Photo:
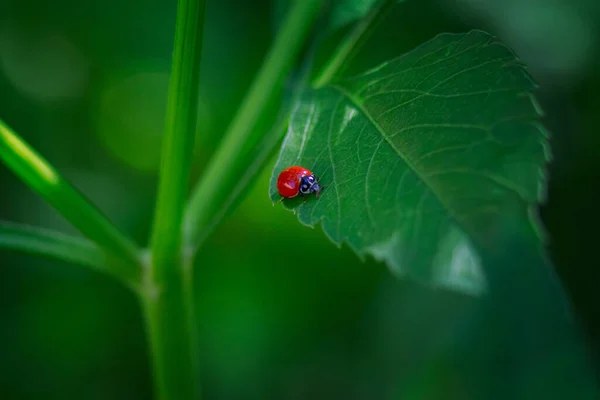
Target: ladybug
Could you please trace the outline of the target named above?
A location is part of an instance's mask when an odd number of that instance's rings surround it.
[[[314,174],[309,170],[300,166],[290,166],[282,171],[279,175],[277,181],[277,188],[280,195],[284,198],[291,198],[295,197],[299,194],[303,196],[314,192],[318,198],[323,187],[319,183],[319,178],[315,178]]]

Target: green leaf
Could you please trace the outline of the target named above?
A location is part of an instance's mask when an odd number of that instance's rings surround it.
[[[384,261],[396,275],[408,275],[426,282],[472,293],[480,293],[487,287],[478,252],[494,246],[494,231],[506,216],[516,217],[524,224],[535,224],[530,216],[545,192],[545,164],[549,156],[545,131],[538,121],[541,113],[531,93],[535,85],[514,54],[494,38],[480,30],[464,34],[442,34],[407,54],[360,75],[307,92],[295,111],[271,180],[270,195],[273,201],[280,200],[275,185],[278,173],[289,165],[302,165],[312,170],[326,187],[319,199],[312,195],[304,205],[300,198],[285,200],[286,206],[296,211],[302,224],[313,225],[322,220],[324,232],[336,245],[346,241],[361,257],[367,254]]]
[[[138,250],[134,243],[115,228],[109,220],[76,189],[57,172],[52,166],[0,119],[0,159],[27,185],[36,192],[55,208],[75,227],[91,240],[114,254],[129,261],[130,274],[138,273]]]
[[[4,221],[0,221],[0,248],[8,250],[19,251],[55,259],[87,267],[110,274],[131,285],[137,284],[139,280],[139,274],[130,275],[133,270],[124,265],[124,261],[111,255],[93,243],[85,239],[63,234],[55,231],[19,224]]]

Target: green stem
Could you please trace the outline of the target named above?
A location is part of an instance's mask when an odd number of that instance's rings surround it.
[[[353,58],[375,28],[383,19],[391,9],[399,0],[384,0],[364,18],[358,22],[355,26],[341,42],[334,54],[320,72],[313,80],[312,87],[319,88],[327,84],[347,67],[349,61]]]
[[[160,178],[151,247],[151,257],[147,264],[141,295],[146,318],[148,336],[152,354],[155,385],[158,399],[198,399],[198,380],[195,327],[191,267],[189,261],[182,258],[181,245],[181,226],[190,173],[196,128],[199,90],[199,77],[205,7],[205,0],[179,0],[178,5],[171,74],[166,113],[166,123],[162,154]]]
[[[27,185],[36,192],[55,208],[72,224],[87,237],[109,252],[128,261],[125,265],[125,274],[136,275],[139,271],[138,250],[135,245],[112,225],[110,221],[76,189],[68,182],[43,158],[0,119],[0,159]]]
[[[174,265],[179,263],[181,244],[181,224],[188,186],[196,127],[199,89],[199,78],[205,5],[205,0],[178,0],[178,6],[174,48],[166,114],[166,122],[162,153],[160,177],[152,240],[152,268],[155,279],[161,280],[161,275],[169,274]]]
[[[220,209],[220,204],[234,185],[240,168],[236,168],[242,160],[240,156],[245,150],[253,134],[262,136],[263,132],[257,132],[255,128],[267,104],[280,96],[284,80],[289,74],[302,49],[311,27],[316,19],[321,4],[321,0],[297,0],[287,15],[283,24],[267,57],[227,132],[223,141],[213,157],[202,179],[193,191],[184,219],[184,238],[186,246],[193,249],[197,247],[214,214]]]
[[[126,265],[126,261],[116,258],[86,239],[75,237],[51,230],[34,227],[22,224],[0,221],[0,248],[34,254],[67,262],[91,268],[114,276],[129,286],[134,287],[139,284],[140,277],[139,270],[131,268]]]
[[[243,197],[243,193],[254,180],[268,160],[274,155],[277,145],[281,140],[289,121],[289,111],[286,106],[286,117],[279,118],[271,129],[265,136],[262,141],[258,146],[259,150],[256,154],[252,161],[247,167],[243,173],[240,173],[238,182],[232,188],[219,207],[208,221],[203,230],[199,230],[196,245],[201,246],[204,240],[209,237],[220,221],[237,206]],[[193,255],[191,251],[190,256]]]
[[[172,274],[169,279],[156,284],[149,275],[144,283],[142,294],[142,304],[144,311],[148,338],[153,360],[153,367],[156,391],[156,399],[166,400],[175,399],[187,400],[199,399],[198,368],[196,327],[194,315],[192,282],[191,277],[186,273],[181,274]],[[183,269],[191,272],[191,267],[187,266]]]

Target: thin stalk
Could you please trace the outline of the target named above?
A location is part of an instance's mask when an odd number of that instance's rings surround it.
[[[264,135],[255,130],[258,121],[267,105],[280,96],[284,80],[290,73],[304,45],[309,32],[315,21],[321,4],[321,0],[297,0],[287,15],[267,57],[227,132],[224,139],[212,159],[202,179],[193,191],[186,212],[184,222],[184,238],[186,247],[193,249],[197,247],[214,214],[220,210],[220,203],[226,198],[229,191],[235,186],[240,163],[247,163],[241,156],[253,135]]]
[[[158,194],[151,244],[151,257],[146,262],[147,266],[141,293],[152,357],[157,399],[199,399],[199,394],[195,326],[191,269],[189,262],[182,257],[181,246],[181,226],[190,173],[196,128],[199,91],[199,78],[205,8],[205,0],[178,0],[171,76],[168,95]]]
[[[68,221],[88,238],[109,252],[128,261],[122,265],[126,269],[125,274],[135,275],[139,272],[138,249],[130,239],[126,237],[94,206],[76,189],[57,172],[49,162],[42,157],[0,119],[0,159],[27,185],[60,212]]]
[[[196,128],[199,90],[199,78],[205,6],[205,0],[178,0],[178,6],[171,75],[168,96],[159,185],[152,240],[152,263],[153,275],[160,280],[161,275],[170,273],[168,270],[179,264],[181,244],[181,224],[188,187]]]
[[[240,173],[238,182],[231,190],[220,206],[216,211],[202,231],[199,231],[198,242],[196,243],[199,247],[210,235],[227,214],[231,212],[239,203],[242,199],[244,193],[260,172],[262,168],[274,154],[277,146],[281,141],[289,122],[289,110],[286,110],[286,116],[278,119],[275,124],[258,145],[259,149],[251,163],[247,167],[243,173]],[[190,252],[190,257],[194,255]]]
[[[252,151],[253,157],[250,163],[243,166],[243,170],[239,173],[235,184],[223,199],[203,231],[200,232],[198,246],[207,238],[218,225],[243,199],[244,195],[264,166],[274,154],[286,131],[292,114],[293,105],[298,103],[303,93],[303,89],[307,87],[314,59],[314,54],[319,42],[318,33],[312,40],[311,47],[306,55],[302,65],[295,73],[293,78],[288,78],[288,89],[291,95],[284,98],[277,118],[271,127],[264,135],[261,140]],[[188,255],[193,256],[193,251]]]
[[[353,58],[375,28],[384,18],[394,5],[398,3],[398,0],[382,0],[366,17],[359,21],[343,40],[342,40],[332,56],[314,79],[312,85],[315,88],[321,88],[342,72],[352,58]]]
[[[113,256],[87,239],[68,235],[52,230],[4,221],[0,221],[0,248],[51,258],[90,268],[111,275],[124,282],[127,286],[136,287],[139,283],[140,277],[139,270],[134,270],[124,265],[126,261]]]

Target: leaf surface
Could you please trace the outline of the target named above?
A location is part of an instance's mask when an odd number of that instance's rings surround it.
[[[279,200],[276,185],[277,174],[288,165],[301,165],[312,170],[326,187],[319,199],[312,196],[305,205],[300,198],[285,200],[285,206],[296,210],[299,220],[307,226],[321,222],[326,235],[339,246],[345,241],[361,256],[369,254],[385,262],[396,275],[408,275],[426,282],[476,294],[486,289],[478,251],[494,246],[495,233],[503,218],[514,215],[525,224],[536,224],[531,218],[532,212],[545,195],[545,164],[549,156],[546,132],[538,121],[541,113],[531,93],[535,85],[512,51],[483,31],[472,31],[465,34],[442,34],[403,56],[379,66],[361,75],[330,84],[320,89],[307,91],[296,107],[271,180],[270,195],[273,201]]]

